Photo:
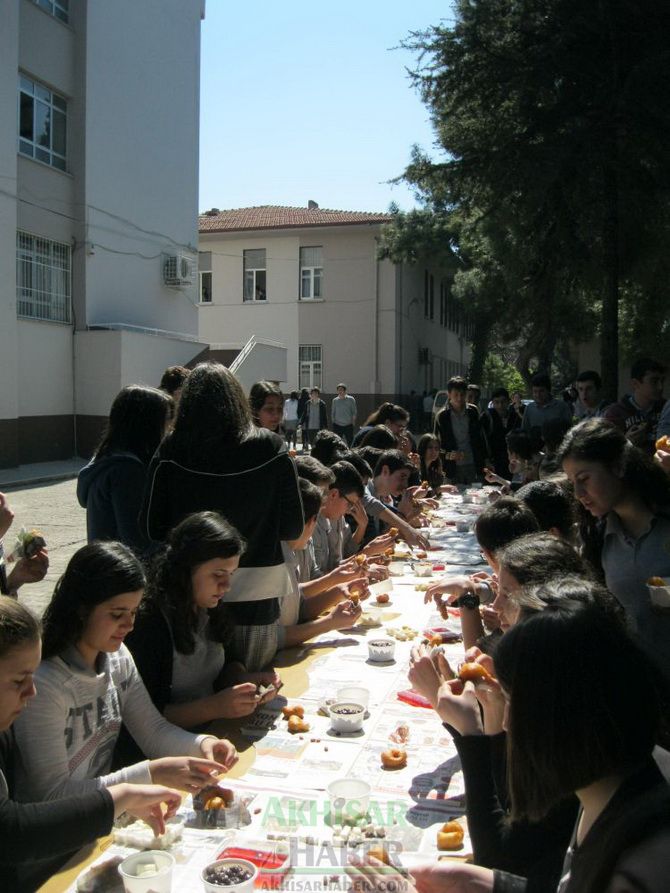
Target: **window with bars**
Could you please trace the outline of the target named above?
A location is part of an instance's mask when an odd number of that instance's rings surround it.
[[[322,345],[299,345],[299,388],[305,388],[322,387]]]
[[[17,315],[21,317],[51,321],[69,323],[71,318],[71,246],[19,231],[17,235]]]
[[[19,153],[64,171],[66,170],[67,131],[67,104],[65,99],[37,82],[22,75],[19,78],[19,101],[18,105],[19,125]]]
[[[243,282],[243,301],[263,301],[267,300],[266,283],[266,249],[252,249],[243,251],[243,261],[244,265]]]
[[[212,291],[211,252],[200,252],[198,257],[199,265],[199,301],[202,303],[212,303]]]
[[[300,248],[300,300],[320,299],[323,297],[322,290],[323,267],[322,264],[322,246]]]
[[[67,24],[69,20],[69,0],[32,0],[35,4],[59,20]]]

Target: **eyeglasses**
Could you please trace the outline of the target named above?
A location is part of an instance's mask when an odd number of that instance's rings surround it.
[[[342,497],[347,503],[350,508],[355,509],[359,503],[358,502],[354,502],[347,497],[346,495],[342,495]]]

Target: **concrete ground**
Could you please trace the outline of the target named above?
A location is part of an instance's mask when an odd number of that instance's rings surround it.
[[[8,486],[8,481],[0,480],[0,491],[5,492],[7,500],[15,515],[12,527],[5,537],[6,551],[10,551],[14,541],[13,532],[24,526],[28,529],[38,528],[46,538],[50,565],[48,575],[41,583],[23,586],[19,593],[20,601],[40,616],[51,597],[55,583],[64,570],[72,554],[86,542],[86,512],[79,505],[76,498],[76,479],[69,478],[21,486],[15,489]]]

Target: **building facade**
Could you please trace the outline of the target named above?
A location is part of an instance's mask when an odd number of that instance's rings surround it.
[[[288,390],[317,386],[330,396],[342,380],[359,402],[359,417],[383,400],[406,400],[410,394],[444,386],[450,375],[465,374],[469,360],[469,324],[450,297],[449,275],[433,264],[399,265],[376,258],[380,228],[392,218],[386,214],[324,210],[312,202],[305,208],[267,206],[219,212],[216,208],[200,216],[200,265],[199,339],[223,350],[240,350],[251,336],[272,340],[287,347],[287,379],[281,383]]]
[[[185,363],[203,350],[197,339],[197,228],[200,32],[205,0],[117,0],[112,4],[83,0],[3,0],[0,41],[0,466],[88,454],[117,390],[133,381],[156,385],[167,363]]]

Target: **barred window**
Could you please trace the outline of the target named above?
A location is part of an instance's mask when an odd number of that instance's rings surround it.
[[[66,23],[69,21],[69,0],[33,0],[38,6],[59,20]]]
[[[305,388],[322,387],[322,345],[299,345],[299,388]]]
[[[19,317],[69,323],[71,318],[70,310],[72,290],[71,261],[71,250],[70,246],[26,233],[18,230],[17,235],[17,313]]]

